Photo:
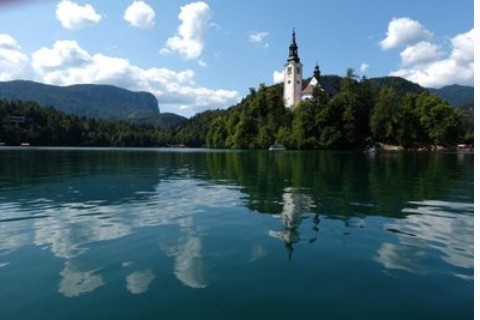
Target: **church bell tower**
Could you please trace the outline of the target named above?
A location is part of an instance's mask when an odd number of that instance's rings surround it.
[[[292,109],[301,101],[302,83],[302,65],[298,56],[298,47],[296,43],[295,30],[293,30],[292,37],[292,41],[289,48],[289,55],[287,61],[285,65],[284,74],[284,100],[285,106]]]

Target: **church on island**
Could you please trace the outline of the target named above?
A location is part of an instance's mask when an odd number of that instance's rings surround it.
[[[284,102],[286,107],[293,109],[300,101],[313,98],[314,89],[317,88],[331,96],[336,95],[336,90],[326,81],[320,77],[320,70],[317,62],[315,66],[312,78],[305,88],[303,88],[303,67],[298,54],[298,47],[296,41],[295,31],[292,32],[292,41],[289,47],[289,55],[284,70]]]

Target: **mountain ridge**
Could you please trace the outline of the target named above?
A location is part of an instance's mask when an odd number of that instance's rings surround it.
[[[438,89],[430,88],[427,89],[429,92],[442,98],[450,102],[451,105],[455,107],[459,107],[464,105],[474,100],[474,87],[455,84],[451,84],[453,85],[448,85]]]
[[[13,81],[0,82],[0,98],[11,100],[24,100],[33,101],[45,107],[52,107],[57,110],[67,113],[90,118],[95,118],[113,120],[147,117],[159,114],[158,102],[154,95],[148,92],[139,91],[135,92],[111,85],[89,84],[78,84],[67,86],[58,86],[40,83],[28,80],[15,80]]]

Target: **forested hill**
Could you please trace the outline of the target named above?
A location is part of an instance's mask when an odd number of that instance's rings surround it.
[[[393,89],[398,94],[403,95],[407,93],[419,93],[427,91],[449,102],[454,107],[461,107],[471,103],[474,101],[474,88],[470,86],[458,85],[450,85],[437,89],[429,88],[425,88],[417,84],[400,77],[382,77],[378,78],[372,78],[367,80],[373,85],[379,87],[388,87]]]
[[[250,94],[237,105],[232,107],[225,113],[220,114],[215,118],[210,118],[209,130],[205,138],[207,146],[215,148],[265,149],[272,144],[284,144],[290,149],[362,149],[376,143],[399,145],[409,148],[421,148],[436,145],[452,146],[458,143],[471,143],[473,139],[473,126],[466,121],[468,116],[463,109],[453,107],[446,101],[430,93],[426,89],[400,78],[358,79],[352,74],[341,79],[338,93],[333,98],[320,91],[314,92],[313,98],[302,102],[292,111],[284,107],[281,85],[268,86],[262,85],[256,90],[251,89]]]
[[[32,101],[46,107],[52,107],[57,110],[67,113],[91,118],[108,119],[125,119],[155,116],[159,114],[158,103],[156,98],[151,93],[145,92],[134,92],[109,85],[96,85],[90,84],[66,86],[63,87],[43,84],[30,81],[16,80],[17,81],[0,82],[0,99]]]
[[[188,119],[182,116],[172,113],[161,113],[156,115],[145,117],[140,117],[129,119],[130,122],[137,124],[146,125],[150,125],[162,129],[171,129],[176,128],[182,125],[188,121]]]
[[[474,88],[469,86],[457,85],[450,85],[439,89],[428,89],[431,93],[436,95],[450,102],[451,106],[458,107],[463,106],[469,103],[474,101]]]
[[[392,77],[388,76],[390,77],[386,77],[372,78],[367,80],[376,88],[387,87],[393,89],[396,93],[400,95],[404,95],[408,93],[421,93],[427,90],[418,84],[412,82],[400,77]]]

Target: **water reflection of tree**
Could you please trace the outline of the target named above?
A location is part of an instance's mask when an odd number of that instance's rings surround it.
[[[206,159],[203,153],[160,152],[156,150],[98,149],[81,150],[77,149],[41,150],[33,149],[31,150],[1,150],[0,155],[0,174],[1,188],[10,192],[2,192],[2,198],[6,201],[13,201],[18,200],[19,194],[25,194],[26,190],[31,198],[54,200],[58,203],[84,202],[97,200],[102,201],[106,204],[113,203],[124,203],[136,200],[143,200],[152,196],[158,183],[163,180],[190,177],[197,175],[205,177]]]
[[[232,152],[228,153],[207,153],[208,178],[220,183],[240,185],[246,195],[247,205],[249,209],[263,213],[278,214],[282,211],[282,197],[286,188],[296,188],[299,192],[312,198],[316,206],[312,208],[313,212],[338,217],[344,217],[368,215],[403,216],[400,210],[407,201],[426,199],[440,199],[448,196],[456,181],[464,176],[473,174],[473,161],[458,161],[456,154],[382,153],[373,156],[361,153],[341,152],[288,152],[282,153],[254,152]]]
[[[310,199],[311,203],[307,210],[299,210],[294,213],[300,217],[293,219],[300,224],[303,218],[311,219],[312,229],[318,231],[319,216],[324,215],[330,218],[343,220],[348,228],[351,218],[376,215],[400,218],[405,218],[409,213],[402,210],[409,201],[429,199],[447,199],[458,181],[473,175],[473,155],[470,159],[460,158],[455,154],[439,153],[390,153],[368,154],[348,152],[286,152],[280,153],[258,152],[207,153],[208,177],[220,183],[240,185],[245,197],[245,204],[250,210],[262,213],[285,215],[285,190],[295,190],[291,195]],[[284,229],[282,234],[275,234],[291,248],[301,237],[298,224],[292,228],[283,220]],[[473,200],[473,188],[465,196]]]
[[[403,219],[412,213],[403,211],[406,203],[428,199],[448,199],[459,181],[472,180],[472,189],[461,189],[467,202],[473,199],[473,155],[401,153],[368,154],[344,152],[184,152],[120,151],[54,151],[0,152],[1,200],[18,203],[20,194],[29,194],[44,202],[24,201],[19,206],[50,208],[52,199],[61,213],[32,222],[35,228],[37,245],[50,245],[55,254],[68,260],[83,254],[84,248],[78,244],[124,237],[136,226],[169,224],[165,217],[147,208],[134,207],[137,199],[162,200],[162,205],[176,209],[169,217],[192,211],[197,198],[197,204],[203,203],[205,196],[214,197],[216,188],[203,188],[203,184],[239,186],[244,198],[238,203],[255,212],[282,216],[282,223],[274,231],[285,243],[290,254],[298,241],[314,241],[315,235],[307,238],[302,224],[319,233],[319,217],[341,219],[348,226],[354,217],[379,215]],[[184,241],[174,244],[179,279],[187,279],[180,271],[190,272],[200,279],[206,269],[198,258],[201,247],[199,234],[193,234]],[[65,285],[70,284],[69,275],[73,275],[73,279],[95,279],[93,288],[101,284],[91,269],[76,269],[69,266],[63,273]],[[97,205],[96,199],[103,201],[99,207],[110,210],[94,212],[103,218],[122,217],[119,221],[96,219],[83,216],[85,202]],[[0,243],[22,242],[17,247],[27,243],[4,223],[0,228]],[[231,192],[232,199],[238,198],[238,189],[218,188],[215,204],[227,207],[231,202],[221,202]],[[189,199],[183,203],[188,207],[178,211],[178,199]],[[131,283],[139,283],[139,273],[130,278]],[[170,194],[168,190],[182,190],[182,194]],[[177,188],[173,188],[165,181],[178,183]],[[146,281],[153,277],[148,273],[144,273]],[[10,218],[5,212],[0,219]],[[71,186],[76,193],[68,191]],[[72,230],[72,221],[77,228]]]
[[[347,218],[352,216],[373,215],[397,216],[406,201],[429,199],[440,199],[448,195],[457,180],[473,175],[473,155],[423,153],[382,153],[373,155],[347,152],[285,152],[281,153],[261,152],[157,152],[153,151],[131,152],[113,150],[84,152],[83,151],[56,151],[0,152],[0,174],[3,188],[23,189],[38,185],[44,189],[45,182],[51,183],[59,182],[58,187],[62,192],[51,191],[40,195],[47,199],[67,192],[66,185],[77,186],[78,201],[82,201],[82,195],[89,200],[96,198],[105,200],[126,201],[151,194],[160,180],[192,178],[204,180],[213,180],[219,184],[231,184],[239,186],[245,195],[245,204],[250,210],[271,214],[280,214],[282,210],[282,199],[285,188],[296,188],[298,192],[310,196],[316,205],[312,212],[339,218]],[[4,192],[1,196],[8,197],[9,193]],[[473,189],[468,196],[473,196]]]

